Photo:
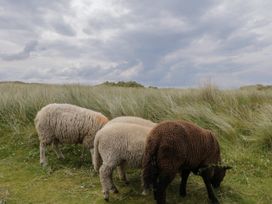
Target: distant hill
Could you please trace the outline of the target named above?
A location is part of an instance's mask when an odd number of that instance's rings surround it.
[[[99,85],[102,85],[116,87],[133,87],[140,88],[144,88],[144,86],[143,85],[138,83],[135,81],[130,81],[124,82],[126,81],[112,82],[107,81],[105,82]]]
[[[19,81],[0,81],[0,84],[8,83],[21,84],[27,84],[25,82]]]
[[[127,81],[111,82],[107,81],[105,82],[94,86],[102,86],[119,87],[130,87],[141,88],[145,88],[145,86],[135,81]],[[65,84],[60,84],[42,83],[25,82],[21,81],[0,81],[0,84],[19,84],[34,85],[32,84],[39,85],[63,85]],[[157,89],[159,88],[154,86],[149,86],[146,88]],[[92,86],[94,85],[89,85]],[[67,85],[69,85],[68,83]]]
[[[239,88],[242,90],[272,90],[272,85],[268,85],[256,84],[257,85],[253,85],[243,86]]]
[[[30,82],[16,81],[0,81],[0,84],[13,84],[22,85],[20,84],[25,85],[55,85],[53,84],[39,83],[34,82]]]

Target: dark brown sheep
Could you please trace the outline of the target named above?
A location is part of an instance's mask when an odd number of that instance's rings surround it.
[[[180,186],[180,196],[186,196],[186,185],[188,177],[191,171],[196,174],[199,174],[203,179],[206,186],[209,198],[214,203],[219,203],[219,202],[214,193],[212,187],[219,187],[221,182],[224,178],[227,167],[220,166],[221,161],[219,144],[211,131],[201,128],[192,123],[184,121],[165,121],[154,127],[148,136],[143,161],[143,179],[144,187],[147,188],[152,184],[153,185],[154,197],[158,204],[164,204],[166,201],[166,194],[165,192],[167,187],[175,177],[176,173],[180,173],[182,178]]]

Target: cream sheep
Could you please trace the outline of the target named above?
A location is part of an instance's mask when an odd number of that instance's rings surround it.
[[[125,166],[133,168],[141,168],[141,164],[145,146],[145,141],[148,134],[151,131],[152,127],[148,126],[153,122],[149,121],[149,125],[143,125],[135,124],[128,122],[117,122],[111,121],[102,128],[102,129],[98,131],[95,137],[94,144],[94,157],[93,161],[95,170],[98,171],[99,169],[100,180],[103,190],[105,200],[109,200],[109,191],[118,192],[118,191],[113,182],[112,177],[112,173],[115,168],[119,166],[121,174],[121,178],[126,182],[127,182],[125,171]],[[153,126],[155,126],[155,122]]]
[[[59,143],[73,144],[77,144],[79,143],[89,149],[93,148],[93,143],[96,132],[104,126],[108,121],[108,120],[103,114],[87,109],[73,105],[67,104],[49,104],[42,108],[37,114],[35,120],[35,126],[39,137],[40,143],[40,164],[44,166],[47,164],[45,155],[46,145],[52,144],[53,149],[56,153],[58,158],[64,158],[64,157],[58,146]]]

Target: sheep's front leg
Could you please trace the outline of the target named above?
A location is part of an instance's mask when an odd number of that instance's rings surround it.
[[[114,184],[113,183],[112,177],[113,167],[109,166],[103,163],[99,170],[100,178],[100,180],[102,187],[105,201],[109,201],[109,192],[112,191],[115,193],[118,193],[118,191]]]
[[[126,175],[125,168],[126,164],[124,160],[122,163],[121,161],[121,163],[117,168],[117,169],[119,176],[120,179],[125,182],[126,186],[127,184],[128,186],[129,182]]]
[[[215,194],[210,181],[209,178],[209,173],[207,170],[201,173],[201,177],[203,178],[204,183],[205,183],[208,194],[209,199],[211,200],[212,204],[219,204],[219,202],[216,196],[215,195]]]
[[[180,196],[185,197],[187,193],[186,192],[186,188],[187,182],[190,172],[190,170],[182,170],[181,175],[180,191]]]
[[[45,154],[46,148],[46,144],[42,142],[40,142],[40,165],[44,167],[47,165],[46,157]]]

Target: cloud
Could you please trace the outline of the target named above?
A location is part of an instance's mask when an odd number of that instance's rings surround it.
[[[237,87],[244,84],[257,83],[269,83],[272,63],[269,56],[272,51],[271,15],[272,1],[266,0],[261,3],[257,0],[245,1],[240,0],[232,1],[225,0],[221,1],[209,0],[198,1],[194,0],[190,1],[181,0],[165,1],[160,0],[156,2],[149,0],[143,2],[119,0],[96,1],[82,0],[59,1],[45,0],[13,1],[1,0],[0,12],[0,80],[17,80],[60,83],[70,82],[83,83],[95,83],[110,80],[136,80],[147,85],[178,87],[187,87],[198,86],[205,80],[209,79],[221,87]]]
[[[38,42],[36,41],[32,41],[28,42],[25,46],[23,50],[13,54],[0,54],[0,57],[4,60],[6,61],[21,60],[25,59],[29,57],[31,52],[36,50],[37,46],[38,46]]]

